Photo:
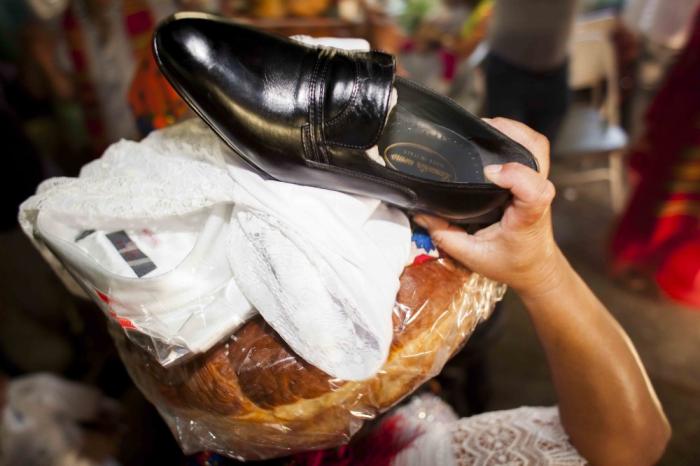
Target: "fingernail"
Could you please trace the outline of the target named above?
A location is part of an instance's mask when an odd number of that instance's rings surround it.
[[[420,226],[426,229],[428,228],[428,222],[426,218],[421,215],[417,215],[413,217],[413,221]]]
[[[489,165],[484,167],[484,173],[487,175],[495,175],[499,173],[502,169],[502,165],[495,164],[493,165]]]

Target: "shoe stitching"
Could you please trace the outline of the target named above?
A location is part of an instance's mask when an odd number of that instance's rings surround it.
[[[326,76],[333,56],[329,55],[323,62],[320,72],[317,109],[316,115],[317,119],[317,127],[316,131],[318,135],[318,146],[320,154],[324,159],[327,164],[330,164],[330,159],[326,147],[324,121],[325,113]]]
[[[307,124],[301,127],[301,136],[302,146],[305,157],[310,160],[313,160],[313,156],[311,154],[307,145],[308,144],[307,140],[310,139],[309,129],[309,125]]]
[[[311,79],[307,96],[307,105],[309,113],[308,119],[309,121],[309,141],[311,148],[312,161],[318,161],[316,142],[310,133],[313,128],[315,115],[315,97],[317,78],[317,72],[321,59],[321,55],[318,53],[311,76]]]
[[[358,60],[353,60],[355,70],[354,71],[355,74],[353,82],[353,88],[351,93],[351,97],[345,107],[334,117],[325,123],[326,126],[334,126],[339,124],[347,119],[350,115],[349,111],[355,106],[356,100],[359,93],[359,79],[360,73]]]
[[[386,117],[381,121],[380,125],[369,144],[363,145],[356,145],[333,141],[329,141],[327,144],[334,146],[356,149],[366,149],[375,145],[376,145],[382,134],[386,125]],[[386,114],[391,96],[391,90],[386,95],[382,104],[382,108]],[[395,63],[392,59],[392,78],[391,87],[393,87],[395,74],[393,71],[395,68]],[[385,56],[382,52],[378,52]]]
[[[389,90],[386,95],[382,106],[386,114],[392,94],[391,90],[394,86],[395,74],[395,59],[391,56],[391,84]],[[381,136],[386,126],[387,120],[386,115],[383,116],[386,117],[382,120],[380,126],[377,131],[369,147],[376,145]],[[388,55],[381,52],[377,52],[384,55]]]
[[[332,141],[330,141],[326,143],[330,146],[347,148],[365,150],[377,144],[375,143],[377,142],[366,145],[355,145],[338,142]]]

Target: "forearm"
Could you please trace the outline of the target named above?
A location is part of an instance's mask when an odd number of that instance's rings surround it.
[[[639,465],[654,463],[663,451],[670,433],[667,421],[636,353],[626,334],[572,268],[559,251],[549,287],[545,289],[520,291],[521,296],[528,310],[549,361],[553,380],[558,396],[562,421],[574,445],[592,464]]]
[[[634,349],[624,332],[569,265],[554,242],[550,209],[555,193],[554,185],[547,180],[549,143],[544,136],[517,122],[495,118],[487,122],[526,147],[537,158],[540,172],[514,162],[484,167],[484,176],[494,184],[511,192],[513,198],[499,221],[471,235],[441,218],[418,214],[413,220],[429,230],[436,246],[469,268],[485,276],[508,284],[523,298],[546,353],[560,404],[561,420],[574,446],[593,465],[642,466],[656,462],[665,448],[670,432],[666,419]]]

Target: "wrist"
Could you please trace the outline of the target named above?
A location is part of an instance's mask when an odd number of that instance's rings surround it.
[[[524,301],[537,300],[550,295],[555,295],[560,292],[565,282],[571,267],[561,251],[555,244],[549,258],[543,261],[538,269],[534,274],[533,280],[529,281],[520,287],[514,286],[514,291],[516,291]]]

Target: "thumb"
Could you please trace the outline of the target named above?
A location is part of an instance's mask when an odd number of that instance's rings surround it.
[[[434,245],[451,257],[459,262],[466,267],[473,270],[472,264],[479,258],[479,246],[474,236],[469,234],[463,229],[457,226],[451,224],[446,220],[439,217],[424,214],[420,214],[413,217],[415,223],[428,230]]]

